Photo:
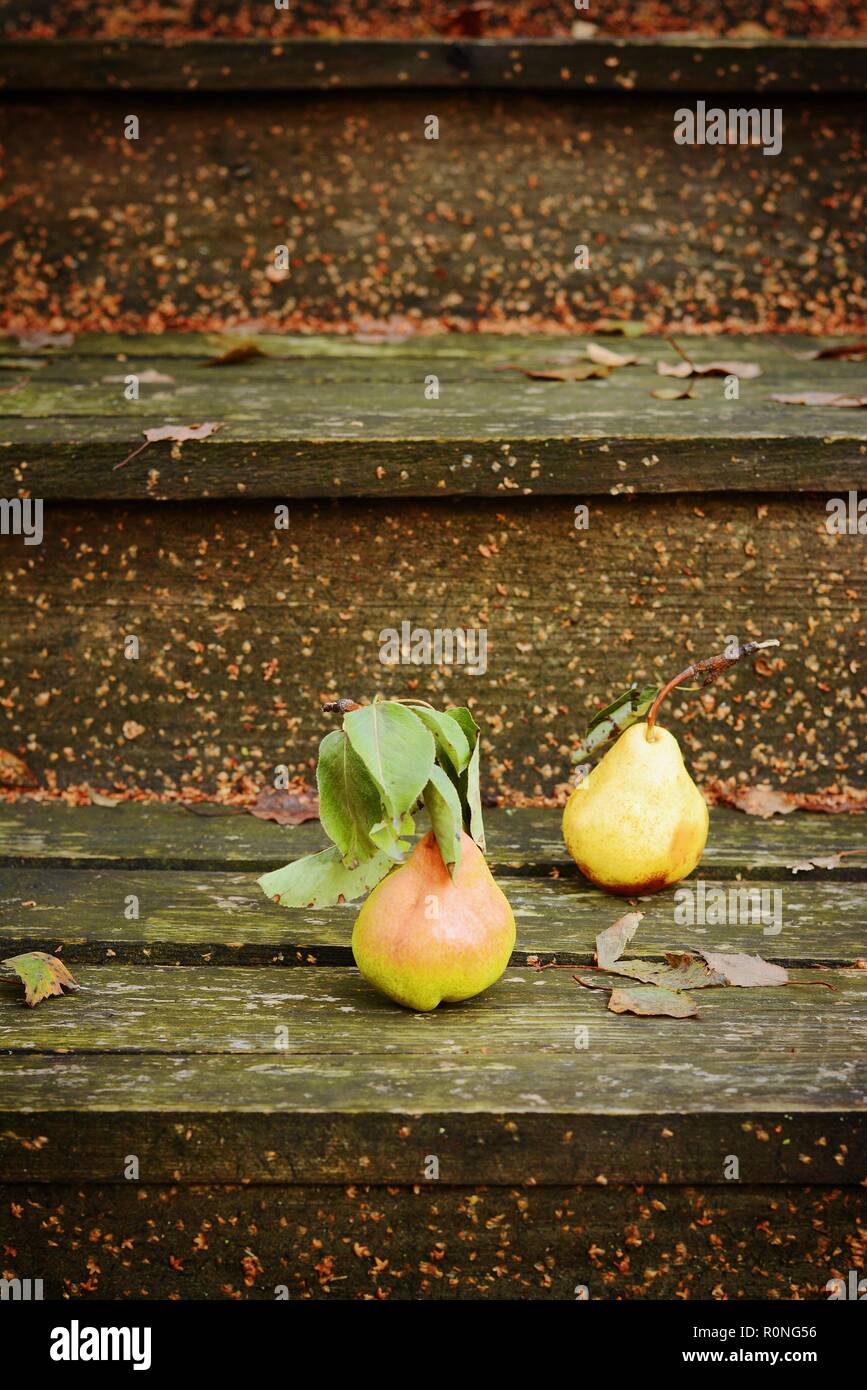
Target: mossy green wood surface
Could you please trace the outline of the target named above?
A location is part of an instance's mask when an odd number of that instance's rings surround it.
[[[359,903],[327,909],[286,909],[266,902],[252,874],[154,870],[75,870],[41,867],[3,868],[0,895],[0,953],[7,956],[30,950],[51,951],[61,942],[63,961],[207,965],[351,965],[350,941]],[[641,900],[640,940],[630,954],[659,959],[667,951],[694,948],[751,952],[785,964],[850,964],[867,950],[867,885],[838,880],[836,872],[816,871],[816,879],[766,880],[751,874],[748,881],[716,880],[705,869],[699,871],[708,905],[721,890],[727,896],[723,924],[677,923],[675,889]],[[529,956],[548,962],[591,964],[596,934],[620,915],[625,906],[591,886],[572,868],[564,867],[562,877],[529,879],[496,872],[516,916],[518,936],[512,964],[524,964]],[[126,919],[131,894],[138,904],[138,920]]]
[[[583,990],[566,973],[511,969],[498,986],[462,1007],[419,1016],[399,1011],[347,968],[295,971],[111,966],[77,968],[82,991],[65,1006],[25,1011],[11,989],[2,988],[1,1127],[5,1176],[121,1180],[124,1154],[140,1153],[153,1180],[416,1180],[424,1153],[446,1154],[453,1181],[587,1181],[600,1172],[636,1182],[675,1172],[677,1181],[723,1181],[722,1157],[746,1145],[762,1181],[861,1182],[864,1176],[864,1092],[859,1060],[865,1046],[865,972],[821,971],[825,985],[796,984],[756,993],[731,988],[702,992],[698,1018],[688,1021],[616,1018],[607,1011],[605,992]],[[794,971],[798,982],[818,975]]]
[[[46,867],[179,869],[260,873],[325,847],[328,842],[317,820],[287,828],[213,803],[199,803],[193,811],[179,805],[119,801],[113,808],[68,806],[59,801],[23,799],[13,802],[0,800],[0,867]],[[815,870],[793,875],[790,866],[814,857],[867,848],[867,816],[795,813],[766,820],[724,808],[711,809],[709,839],[699,871],[709,878],[773,879],[794,886],[809,878],[833,884],[850,879],[863,879],[867,873],[867,855],[845,858],[838,870]],[[582,881],[563,843],[557,809],[487,809],[484,813],[488,860],[500,875],[550,878],[554,873],[576,885]]]
[[[289,502],[289,529],[275,530],[275,500],[243,500],[237,502],[46,505],[44,544],[28,547],[18,535],[0,537],[0,609],[4,747],[24,754],[39,778],[159,791],[186,786],[212,794],[220,780],[248,774],[265,786],[282,764],[310,779],[321,737],[336,721],[320,712],[323,698],[421,695],[439,705],[472,703],[482,726],[483,792],[550,795],[572,775],[569,755],[594,712],[632,679],[659,682],[692,659],[723,649],[730,635],[781,639],[770,666],[746,662],[703,694],[676,694],[666,707],[695,780],[739,774],[750,783],[792,781],[808,790],[858,778],[864,737],[867,575],[858,536],[829,534],[825,495],[757,493],[589,498],[588,529],[576,530],[577,494],[555,498],[524,497],[518,507],[496,499]],[[462,666],[383,665],[381,636],[405,622],[429,632],[485,628],[488,664],[483,679]],[[124,636],[139,637],[140,660],[124,660]]]
[[[669,381],[656,375],[657,362],[678,362],[676,352],[661,339],[594,339],[597,343],[646,358],[645,365],[619,368],[605,380],[548,383],[496,368],[509,364],[537,368],[582,354],[589,339],[565,338],[430,337],[378,348],[344,339],[260,337],[255,340],[271,357],[224,368],[202,369],[227,344],[197,336],[190,343],[176,335],[160,340],[81,339],[72,348],[42,355],[43,367],[15,369],[15,360],[40,360],[8,344],[0,425],[5,460],[22,486],[44,498],[322,497],[475,495],[500,497],[511,504],[535,495],[750,490],[783,491],[857,487],[867,456],[867,428],[864,411],[788,406],[769,399],[777,392],[861,390],[861,371],[857,362],[800,360],[810,340],[776,341],[758,338],[687,343],[695,362],[756,362],[764,375],[741,383],[739,400],[726,399],[720,376],[695,383],[696,400],[659,401],[649,393]],[[186,423],[220,421],[221,429],[203,442],[188,442],[176,459],[170,442],[154,443],[120,470],[114,467],[142,443],[144,430],[170,423]],[[126,375],[156,371],[172,381],[141,383],[138,401],[124,399]],[[438,378],[438,398],[425,398],[431,372]]]
[[[742,1181],[711,1189],[662,1186],[635,1188],[614,1185],[465,1188],[421,1180],[413,1187],[340,1186],[162,1187],[149,1182],[106,1185],[5,1185],[0,1188],[0,1208],[14,1210],[14,1255],[6,1254],[4,1268],[23,1278],[33,1268],[45,1272],[45,1299],[276,1298],[279,1293],[293,1299],[554,1299],[575,1300],[582,1284],[592,1299],[745,1299],[778,1300],[827,1298],[826,1283],[858,1269],[866,1203],[864,1189],[794,1186],[758,1187]]]

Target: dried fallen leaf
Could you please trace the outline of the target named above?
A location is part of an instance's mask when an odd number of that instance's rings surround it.
[[[674,991],[653,985],[647,985],[630,988],[617,988],[613,990],[608,1003],[608,1010],[615,1013],[633,1013],[640,1016],[662,1016],[680,1018],[697,1016],[697,1009],[692,999]]]
[[[309,820],[319,819],[319,802],[316,790],[312,788],[300,790],[265,788],[259,794],[255,803],[247,808],[250,814],[260,819],[274,821],[282,825],[296,825]]]
[[[596,936],[596,961],[600,968],[605,969],[618,960],[626,946],[635,934],[644,914],[640,912],[630,912],[621,917],[613,924]]]
[[[605,378],[610,374],[611,368],[598,363],[583,361],[578,361],[565,365],[538,368],[507,364],[494,369],[498,371],[515,371],[523,374],[530,379],[564,382],[576,382],[594,378]]]
[[[756,363],[736,361],[728,362],[714,362],[707,364],[699,364],[686,360],[681,360],[673,364],[662,361],[657,364],[657,370],[660,375],[681,379],[693,376],[732,376],[745,380],[756,378],[762,374],[762,368]]]
[[[806,872],[816,869],[834,870],[840,867],[844,858],[849,856],[867,853],[867,849],[862,850],[839,851],[833,854],[794,862],[786,866],[795,874],[799,872]]]
[[[835,408],[862,408],[867,406],[867,395],[835,392],[803,392],[801,393],[782,393],[772,394],[770,399],[776,402],[785,404]]]
[[[727,983],[722,975],[709,969],[704,961],[688,953],[666,953],[666,964],[630,958],[607,964],[606,969],[615,975],[629,977],[650,984],[676,990],[711,987]]]
[[[796,355],[803,360],[850,360],[858,362],[867,360],[867,342],[840,345],[807,351]]]
[[[263,351],[253,339],[246,339],[237,343],[219,355],[209,359],[198,365],[207,368],[235,365],[259,358],[266,358],[271,355]]]
[[[616,353],[602,346],[591,342],[585,347],[586,355],[589,360],[600,365],[616,368],[643,364],[646,360],[633,353]]]
[[[131,741],[142,735],[145,731],[145,727],[133,719],[124,721],[122,728],[122,732],[125,739]]]
[[[570,32],[573,39],[579,40],[594,37],[598,32],[599,26],[591,22],[583,20],[576,20],[572,23]]]
[[[593,332],[615,336],[623,336],[629,338],[643,336],[646,331],[645,326],[642,322],[625,320],[603,318],[596,323]]]
[[[768,962],[759,957],[743,953],[722,953],[703,951],[701,953],[711,970],[721,975],[728,985],[744,987],[756,987],[779,986],[787,984],[789,979],[787,969]]]
[[[0,785],[14,787],[38,787],[38,780],[23,760],[16,755],[0,747]]]
[[[56,333],[38,331],[19,334],[17,338],[19,346],[27,350],[39,350],[47,348],[71,347],[74,342],[74,334],[70,332]]]
[[[664,387],[654,388],[649,394],[656,399],[665,400],[696,399],[695,395],[691,384],[683,388],[673,387]]]
[[[54,956],[36,951],[3,960],[2,965],[7,966],[17,974],[25,986],[25,1003],[32,1008],[50,996],[60,996],[65,988],[76,987],[76,983],[64,963]]]
[[[839,791],[801,792],[777,791],[765,785],[754,787],[728,787],[717,781],[711,780],[702,787],[705,798],[711,805],[724,804],[752,815],[769,818],[775,814],[788,814],[795,810],[833,814],[838,813],[855,813],[867,810],[867,788],[849,788]]]
[[[90,804],[100,807],[111,809],[117,807],[121,802],[123,798],[117,797],[110,797],[92,789],[88,792]]]
[[[131,453],[123,460],[114,466],[115,471],[120,468],[143,451],[150,443],[166,440],[181,443],[191,440],[201,440],[209,436],[222,426],[217,422],[207,422],[190,426],[168,425],[154,428],[144,431],[145,443]]]

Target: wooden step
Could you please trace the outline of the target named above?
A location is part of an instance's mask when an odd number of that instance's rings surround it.
[[[267,39],[213,39],[167,44],[155,39],[19,39],[6,41],[0,59],[0,75],[5,92],[172,92],[326,92],[427,87],[468,89],[553,90],[560,92],[706,94],[758,92],[768,95],[800,93],[842,95],[867,90],[867,39],[703,39],[668,35],[646,39],[603,36],[584,39],[426,39],[423,44],[406,40],[292,39],[278,45]]]
[[[310,821],[289,829],[212,803],[200,803],[190,810],[179,805],[120,800],[113,808],[80,806],[25,798],[0,802],[0,868],[39,868],[180,870],[190,873],[224,870],[254,875],[321,849],[325,840],[318,821]],[[858,850],[864,847],[864,822],[859,815],[795,814],[764,820],[716,807],[710,812],[712,829],[702,861],[704,870],[717,879],[772,880],[794,886],[791,865],[814,857]],[[499,874],[553,880],[572,868],[562,840],[559,812],[543,809],[485,809],[487,857]],[[853,858],[834,870],[829,882],[860,881],[865,875],[865,861]],[[796,882],[826,881],[828,870],[800,871]]]
[[[595,339],[597,345],[643,358],[643,365],[618,369],[605,379],[571,383],[533,380],[510,367],[534,370],[581,359],[594,339],[442,335],[374,346],[344,338],[262,335],[249,340],[268,356],[224,368],[202,369],[230,344],[199,335],[129,338],[86,335],[71,346],[36,355],[8,339],[0,348],[8,384],[0,399],[0,446],[4,463],[32,494],[45,498],[98,499],[496,496],[509,506],[534,496],[758,491],[784,493],[856,488],[864,473],[867,432],[863,410],[784,405],[771,399],[779,393],[860,391],[864,369],[857,361],[803,360],[820,346],[808,339],[739,338],[736,345],[692,343],[688,351],[699,365],[734,359],[760,367],[761,377],[741,382],[737,400],[727,399],[723,378],[710,376],[695,384],[695,400],[658,400],[650,393],[672,381],[658,374],[658,364],[677,365],[677,352],[661,338]],[[170,442],[157,443],[119,468],[152,427],[210,420],[221,426],[207,441],[187,443],[176,459]],[[125,379],[142,373],[139,400],[125,399]],[[431,377],[436,378],[438,398],[429,399]]]
[[[508,1272],[508,1296],[540,1297],[580,1276],[596,1297],[691,1294],[820,1293],[862,1218],[865,1095],[861,1073],[867,973],[833,964],[863,939],[863,883],[823,876],[783,883],[772,875],[779,858],[814,854],[832,818],[797,815],[778,825],[714,815],[706,873],[725,859],[751,884],[782,887],[786,912],[779,942],[739,925],[691,930],[691,942],[792,956],[792,984],[774,989],[699,990],[699,1018],[683,1021],[614,1016],[603,992],[583,989],[564,971],[513,964],[495,987],[466,1004],[419,1016],[397,1009],[362,982],[344,950],[351,910],[279,914],[235,868],[240,858],[309,848],[315,825],[284,832],[241,816],[201,818],[157,805],[82,809],[22,803],[2,810],[2,951],[25,946],[26,922],[43,920],[36,937],[72,961],[77,943],[118,951],[102,964],[74,960],[79,991],[26,1010],[18,985],[0,981],[0,1225],[12,1274],[45,1267],[51,1297],[78,1297],[97,1288],[103,1297],[227,1296],[252,1258],[258,1276],[238,1288],[241,1297],[272,1296],[277,1283],[309,1295],[310,1252],[335,1297],[362,1297],[374,1256],[407,1281],[393,1291],[432,1297],[433,1267],[465,1298],[489,1290],[494,1249],[509,1250],[512,1222],[519,1219],[521,1257]],[[623,906],[581,885],[575,868],[564,864],[556,811],[489,815],[493,862],[516,909],[520,950],[588,957],[592,934]],[[671,890],[649,901],[633,950],[655,954],[674,943]],[[143,919],[108,929],[115,894],[140,893]],[[331,963],[289,960],[299,936],[331,947]],[[206,843],[221,870],[166,870],[167,855],[192,866]],[[860,839],[860,818],[843,816],[834,821],[840,843]],[[256,948],[243,968],[223,963],[232,941]],[[619,1250],[610,1278],[603,1281],[596,1252]],[[623,1257],[638,1238],[649,1252],[634,1271]],[[683,1246],[674,1283],[663,1248]],[[182,964],[158,964],[160,944],[177,949]],[[133,963],[145,932],[158,951]],[[721,1237],[735,1222],[737,1260]],[[115,856],[113,869],[79,868],[101,858]],[[478,1257],[464,1266],[467,1240]]]
[[[15,41],[1,58],[0,134],[9,147],[8,251],[0,277],[4,325],[149,330],[214,328],[250,321],[275,330],[352,329],[369,321],[443,328],[582,329],[613,315],[697,332],[750,331],[859,332],[865,319],[863,223],[857,174],[864,144],[867,40],[766,42],[709,40],[474,41],[429,43],[200,41],[174,46],[124,41]],[[674,142],[674,116],[686,102],[717,100],[782,111],[783,149],[770,158],[757,145],[683,146]],[[139,139],[124,139],[125,121],[138,100]],[[587,247],[590,265],[576,270],[576,247]],[[439,119],[439,139],[425,138],[430,115]],[[274,261],[280,246],[287,247],[288,269]]]

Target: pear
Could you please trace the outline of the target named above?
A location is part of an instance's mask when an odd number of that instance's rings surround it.
[[[352,945],[355,961],[364,979],[402,1006],[419,1011],[433,1010],[443,1001],[451,1003],[471,998],[493,984],[504,973],[516,940],[515,920],[507,899],[495,882],[481,851],[469,835],[462,831],[460,864],[453,879],[445,865],[432,831],[420,840],[405,863],[389,873],[373,890],[362,907],[354,927]]]
[[[681,880],[695,869],[705,848],[709,821],[707,806],[685,767],[677,740],[667,730],[640,722],[630,726],[570,796],[563,815],[563,833],[568,850],[584,876],[609,892],[630,896],[658,891]]]

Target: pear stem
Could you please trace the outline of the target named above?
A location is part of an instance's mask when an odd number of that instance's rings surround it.
[[[726,670],[744,658],[762,649],[780,646],[779,639],[769,639],[758,642],[750,642],[738,647],[736,654],[723,653],[694,663],[686,668],[671,680],[658,692],[648,713],[646,724],[645,737],[650,740],[659,708],[667,695],[684,681],[701,677],[700,683],[702,687],[712,683]]]

